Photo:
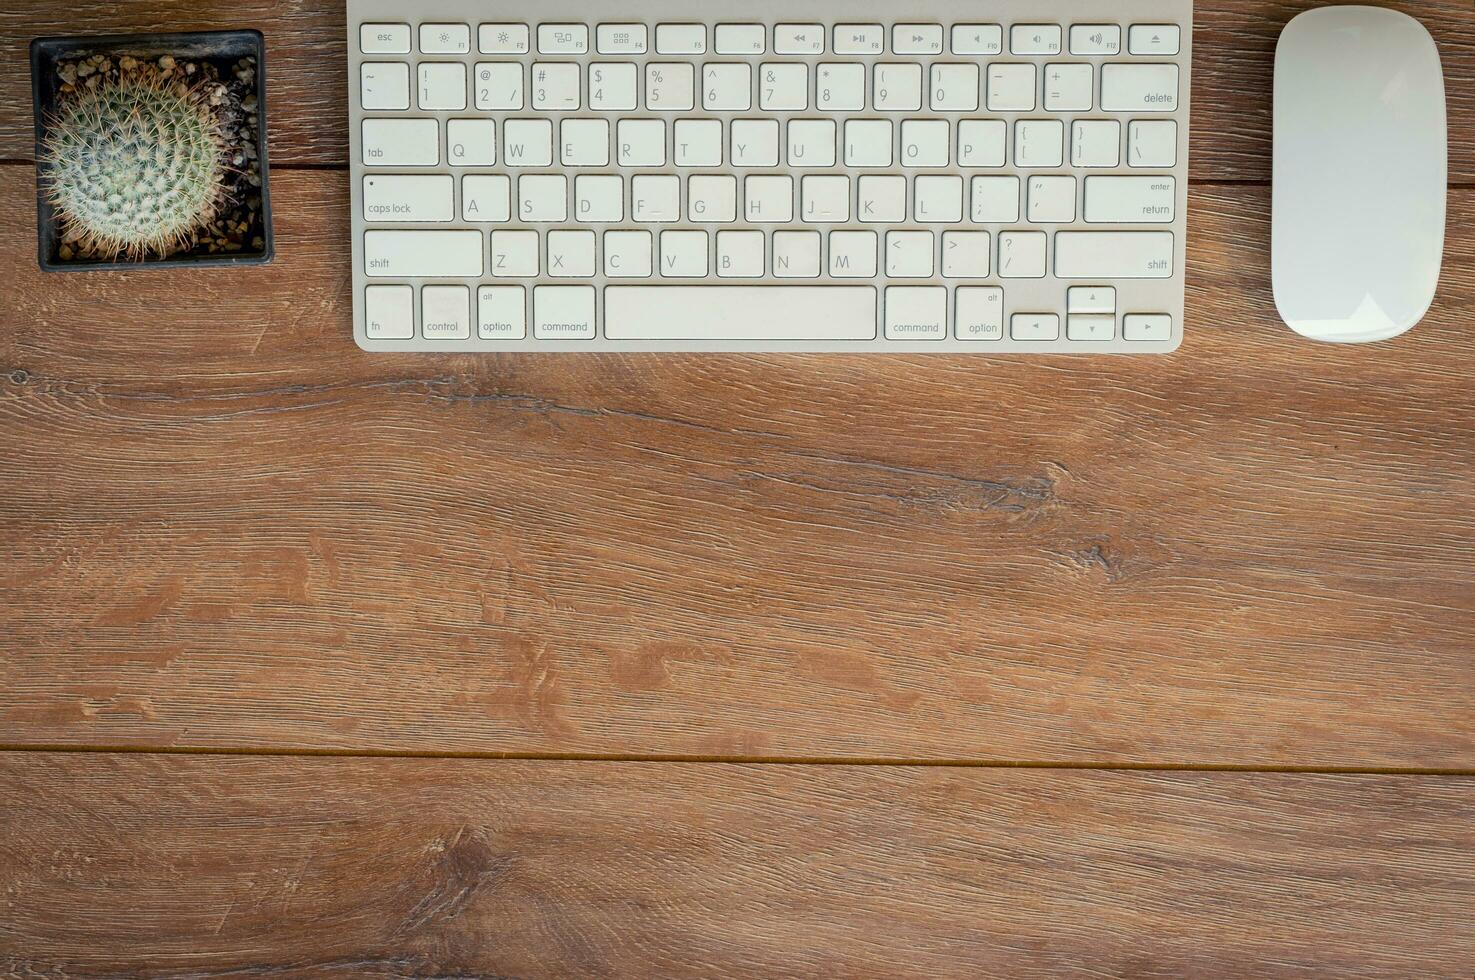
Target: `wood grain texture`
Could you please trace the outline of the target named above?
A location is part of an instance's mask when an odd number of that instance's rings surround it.
[[[0,266],[14,275],[0,302],[1,629],[9,647],[0,662],[0,729],[7,744],[153,745],[818,758],[968,759],[1470,769],[1475,758],[1475,329],[1475,239],[1453,236],[1441,299],[1425,324],[1395,343],[1351,350],[1305,344],[1277,322],[1267,290],[1265,188],[1197,188],[1193,197],[1188,342],[1174,358],[1071,359],[725,356],[366,356],[349,338],[346,175],[301,171],[280,176],[279,261],[264,269],[194,273],[187,291],[167,272],[41,277],[21,240],[0,241]],[[0,213],[10,224],[27,210],[29,174],[0,168]],[[1475,221],[1475,192],[1453,195],[1452,228]]]
[[[33,156],[30,89],[25,49],[32,36],[78,32],[81,24],[90,33],[259,27],[267,34],[271,154],[274,164],[345,165],[347,154],[343,0],[70,0],[9,0],[0,14],[0,160],[29,160]],[[1192,173],[1197,180],[1266,181],[1270,176],[1271,101],[1274,45],[1282,27],[1297,13],[1320,4],[1313,0],[1201,0],[1196,5]],[[1419,16],[1437,39],[1446,71],[1451,129],[1451,180],[1475,184],[1475,18],[1470,0],[1406,0],[1381,4]]]
[[[1475,823],[1475,780],[1467,778],[958,769],[87,755],[0,755],[0,855],[6,868],[0,900],[0,970],[18,976],[875,977],[1468,977],[1475,966]]]

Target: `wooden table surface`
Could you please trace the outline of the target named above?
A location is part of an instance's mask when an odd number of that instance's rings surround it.
[[[1442,46],[1451,120],[1449,239],[1440,296],[1427,321],[1398,341],[1354,349],[1311,345],[1279,324],[1269,291],[1270,100],[1274,38],[1306,1],[1199,0],[1197,20],[1186,344],[1172,357],[1058,359],[969,357],[365,355],[352,344],[342,2],[10,0],[0,24],[0,786],[0,971],[17,975],[546,976],[1472,976],[1475,951],[1475,10],[1471,0],[1387,4],[1420,15]],[[37,269],[27,42],[38,34],[244,27],[267,33],[277,260],[267,268],[43,276]]]

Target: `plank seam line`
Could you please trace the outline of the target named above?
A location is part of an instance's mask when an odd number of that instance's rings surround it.
[[[104,746],[57,744],[0,744],[0,754],[140,755],[220,757],[469,760],[508,762],[585,762],[783,766],[955,768],[1051,770],[1102,772],[1264,773],[1271,774],[1475,777],[1475,768],[1380,767],[1370,766],[1310,766],[1191,763],[1095,762],[816,757],[715,756],[667,754],[540,753],[363,749]]]
[[[271,166],[272,172],[331,172],[348,173],[349,169],[348,165],[339,163],[322,163],[273,162]],[[1202,179],[1189,177],[1189,186],[1206,188],[1221,187],[1241,187],[1250,188],[1271,186],[1271,182],[1260,179],[1246,179],[1222,178]],[[1448,189],[1454,191],[1462,191],[1475,189],[1475,181],[1460,181],[1449,182]],[[34,166],[34,160],[18,159],[2,159],[0,166]]]

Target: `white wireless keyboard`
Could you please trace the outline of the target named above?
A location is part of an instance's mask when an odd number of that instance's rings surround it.
[[[355,339],[369,351],[714,351],[1162,353],[1182,341],[1192,16],[1192,0],[983,0],[798,0],[725,3],[666,0],[592,4],[570,0],[348,0]]]

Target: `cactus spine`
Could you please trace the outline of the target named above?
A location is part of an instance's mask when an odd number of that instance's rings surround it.
[[[148,65],[143,70],[125,73],[117,79],[73,93],[50,121],[43,149],[45,194],[62,222],[65,239],[76,241],[104,258],[164,256],[189,243],[216,215],[224,199],[225,143],[220,120],[199,87],[163,78]]]

